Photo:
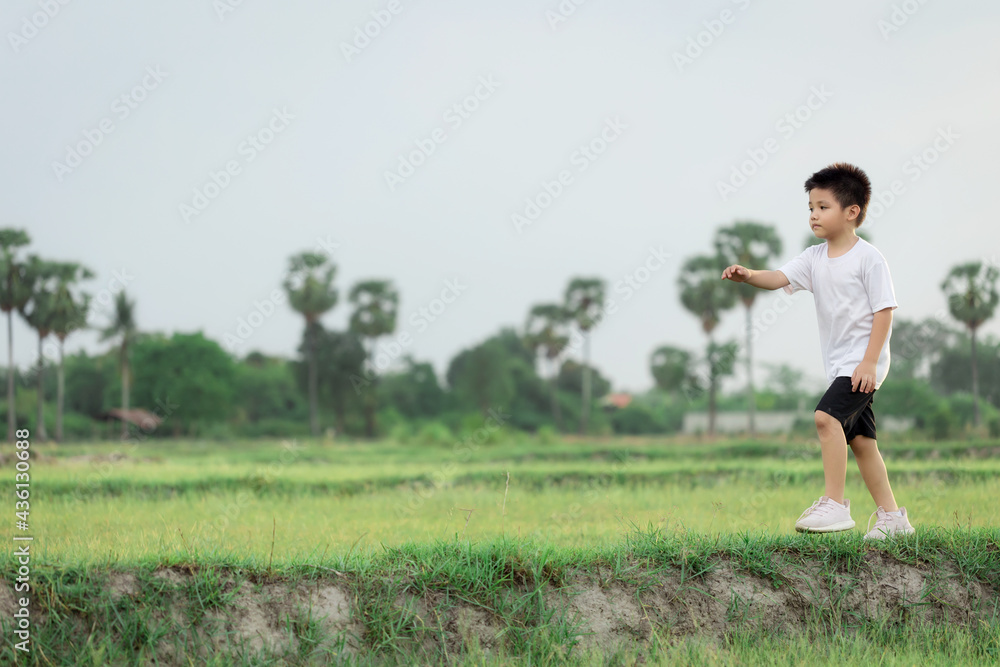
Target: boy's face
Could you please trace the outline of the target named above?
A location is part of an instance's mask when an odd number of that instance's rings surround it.
[[[860,211],[860,206],[853,205],[843,209],[829,189],[815,188],[809,191],[809,207],[810,211],[809,222],[811,230],[817,238],[827,239],[839,236],[844,233],[851,234],[856,227],[855,221]]]

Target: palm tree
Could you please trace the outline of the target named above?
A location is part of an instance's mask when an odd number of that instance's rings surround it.
[[[0,288],[0,309],[7,314],[7,442],[14,442],[15,422],[17,418],[14,408],[14,311],[24,309],[24,304],[31,296],[30,286],[25,284],[25,265],[17,257],[17,249],[27,245],[32,241],[23,229],[0,229]]]
[[[338,293],[333,284],[336,268],[326,253],[303,252],[290,258],[289,269],[283,284],[289,299],[290,306],[304,317],[306,322],[308,382],[310,421],[310,431],[313,436],[318,436],[319,432],[317,409],[317,378],[315,340],[315,324],[322,315],[332,309],[338,302]]]
[[[724,259],[725,265],[738,264],[750,268],[766,266],[772,258],[780,256],[782,249],[782,241],[772,226],[748,221],[737,221],[732,226],[720,229],[716,232],[715,244],[718,252]],[[755,436],[755,392],[753,379],[752,342],[752,324],[751,311],[759,289],[745,283],[737,283],[737,292],[745,308],[746,326],[746,370],[748,382],[748,425],[751,438]]]
[[[396,328],[399,294],[390,281],[370,280],[360,282],[354,285],[349,295],[349,301],[354,307],[349,324],[349,329],[369,341],[369,375],[375,380],[377,369],[375,361],[376,342],[380,336],[393,333]],[[368,391],[365,398],[367,437],[374,437],[376,432],[376,391]]]
[[[126,440],[129,436],[126,414],[129,409],[129,395],[131,371],[128,359],[129,348],[134,341],[137,331],[135,316],[135,302],[127,297],[124,289],[116,295],[114,310],[109,325],[102,330],[100,341],[104,341],[119,337],[119,358],[121,373],[122,440]]]
[[[55,439],[61,443],[63,436],[63,417],[65,380],[64,369],[64,342],[67,336],[74,331],[86,327],[90,300],[90,296],[86,294],[74,294],[74,288],[79,281],[94,277],[89,270],[75,263],[64,263],[57,266],[57,284],[53,304],[53,330],[59,342],[59,357],[57,391],[56,428]]]
[[[708,356],[709,362],[709,435],[714,436],[715,432],[717,369],[721,360],[715,359],[718,348],[712,338],[712,332],[720,321],[721,313],[735,305],[737,294],[726,281],[721,281],[718,277],[726,266],[723,257],[716,256],[697,256],[689,258],[682,267],[678,281],[681,291],[681,301],[684,307],[701,319],[703,331],[709,338]],[[725,348],[734,353],[733,348]]]
[[[565,308],[570,318],[583,333],[584,345],[584,361],[582,381],[582,407],[580,427],[580,434],[586,434],[588,427],[591,399],[590,332],[602,319],[606,287],[605,281],[600,278],[577,278],[570,281],[565,294]]]
[[[48,440],[44,419],[44,359],[43,348],[44,340],[52,331],[55,321],[54,306],[58,265],[41,259],[33,255],[29,259],[26,269],[26,277],[25,284],[31,285],[31,295],[19,311],[29,326],[38,333],[37,403],[37,420],[35,438],[41,440]]]
[[[950,312],[955,319],[965,324],[971,334],[972,386],[974,401],[974,426],[978,428],[980,423],[976,337],[977,328],[993,316],[1000,300],[997,289],[998,270],[996,266],[985,265],[980,261],[973,261],[953,267],[941,285],[941,289],[945,292]]]
[[[550,386],[553,415],[558,430],[562,431],[562,421],[557,392],[557,382],[559,367],[559,357],[564,352],[569,340],[567,329],[570,316],[562,304],[538,304],[531,308],[525,327],[524,343],[537,356],[540,351],[548,361],[551,369]]]

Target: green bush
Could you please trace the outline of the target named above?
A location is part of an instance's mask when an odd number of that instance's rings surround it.
[[[989,436],[992,438],[1000,438],[1000,412],[988,420],[987,424]]]
[[[944,440],[949,438],[956,425],[956,421],[954,416],[950,409],[946,400],[942,400],[938,404],[929,414],[925,422],[927,430],[929,431],[932,438],[936,440]]]
[[[391,430],[389,436],[390,439],[398,443],[404,444],[409,442],[413,439],[414,433],[412,428],[408,423],[402,422],[395,425]]]
[[[952,414],[955,425],[959,431],[963,430],[965,426],[973,423],[974,400],[972,394],[968,392],[956,392],[946,398],[949,410]],[[980,401],[980,410],[983,410],[983,401]]]
[[[668,432],[668,425],[665,417],[664,410],[658,410],[634,401],[625,407],[614,412],[611,420],[615,433],[632,435],[639,434],[659,434]]]
[[[778,396],[773,392],[765,391],[756,392],[754,399],[756,409],[763,412],[777,409]]]
[[[551,425],[545,424],[538,429],[536,433],[536,439],[538,443],[547,445],[552,444],[558,441],[558,435],[555,430]]]
[[[952,414],[956,431],[961,432],[974,423],[974,399],[971,392],[956,392],[946,399],[949,410]],[[987,426],[993,418],[1000,413],[992,404],[980,397],[978,401],[981,423]]]
[[[430,421],[421,426],[414,439],[417,444],[424,445],[443,445],[453,441],[453,435],[450,429],[445,425],[437,421]]]
[[[102,434],[102,429],[103,423],[96,421],[85,415],[73,412],[68,412],[63,414],[63,432],[64,440],[75,440],[100,439]],[[53,430],[50,435],[55,436],[54,425]]]
[[[377,435],[382,436],[390,436],[400,424],[405,425],[407,421],[405,417],[395,407],[387,407],[377,411],[376,416],[376,427]]]
[[[443,412],[441,415],[434,416],[432,421],[439,423],[453,433],[459,433],[462,427],[462,423],[466,416],[465,412],[453,410]]]
[[[104,422],[93,419],[86,415],[71,411],[63,411],[63,441],[72,441],[108,438],[109,433],[119,434],[121,430],[120,423],[111,428]],[[33,437],[37,437],[37,405],[35,392],[19,388],[15,404],[16,416],[16,429],[29,429]],[[44,418],[48,437],[53,440],[56,434],[55,427],[55,417],[56,409],[53,401],[48,401],[44,407]],[[0,401],[0,433],[6,434],[7,422],[7,412],[6,401]]]
[[[505,439],[509,426],[497,426],[496,420],[488,417],[484,418],[481,414],[470,414],[462,419],[459,434],[463,440],[473,438],[477,444],[495,444]]]
[[[275,437],[281,438],[296,437],[306,437],[310,436],[308,420],[263,419],[259,421],[241,424],[233,429],[236,436],[244,438],[252,438]]]
[[[614,431],[609,414],[603,410],[599,404],[595,403],[591,409],[588,427],[588,434],[596,436],[610,436],[614,434]]]
[[[874,399],[874,409],[877,415],[881,414],[914,418],[914,426],[919,429],[930,428],[926,421],[929,416],[938,406],[942,399],[932,389],[926,380],[918,379],[905,379],[895,380],[891,379],[880,387]]]

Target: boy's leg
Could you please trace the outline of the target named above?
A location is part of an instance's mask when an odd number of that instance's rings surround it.
[[[825,483],[825,495],[843,505],[845,488],[847,455],[847,443],[843,427],[839,420],[828,413],[816,409],[815,415],[818,436],[820,440]]]
[[[850,427],[851,421],[861,408],[861,397],[851,392],[851,377],[842,376],[834,379],[817,405],[814,414],[818,436],[820,440],[825,482],[825,494],[810,507],[806,509],[796,522],[795,529],[801,532],[832,532],[852,529],[856,525],[850,515],[849,501],[844,498],[847,456],[847,440],[844,423]]]
[[[851,440],[850,445],[854,453],[860,473],[876,505],[882,507],[885,511],[892,512],[898,510],[889,482],[885,465],[877,446],[877,440],[866,436],[858,435]]]

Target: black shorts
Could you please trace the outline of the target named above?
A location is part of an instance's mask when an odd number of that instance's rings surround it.
[[[875,390],[869,393],[859,391],[852,391],[852,378],[847,376],[837,376],[817,405],[815,409],[829,414],[838,419],[843,427],[848,445],[859,434],[876,440],[876,427],[874,414],[872,409]]]

